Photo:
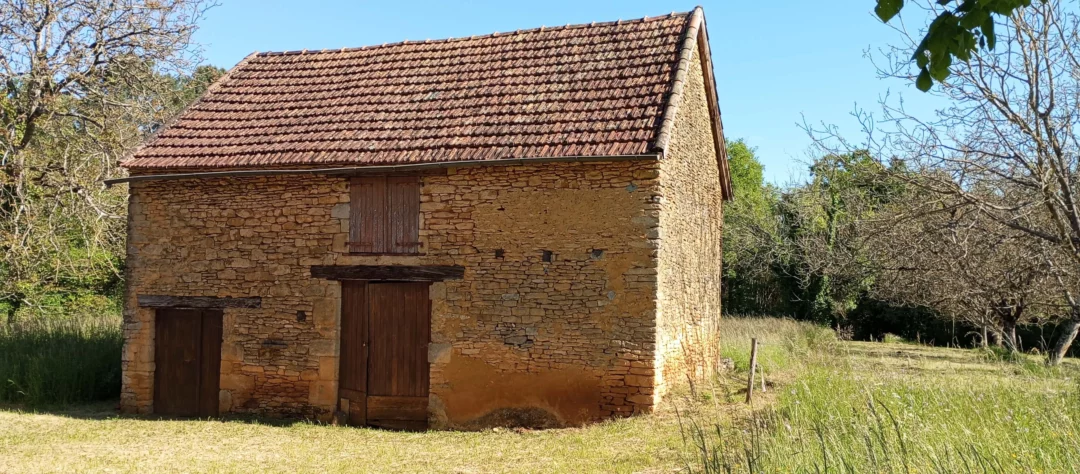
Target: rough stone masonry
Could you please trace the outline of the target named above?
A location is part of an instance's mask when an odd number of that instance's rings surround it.
[[[136,414],[153,412],[154,310],[136,305],[140,294],[262,298],[262,307],[225,309],[219,403],[221,412],[330,419],[336,404],[341,294],[339,282],[312,278],[311,265],[460,265],[466,269],[463,279],[431,284],[430,426],[467,428],[539,416],[549,425],[575,425],[607,417],[653,411],[668,380],[678,376],[688,362],[681,351],[719,313],[722,201],[702,70],[695,54],[670,146],[663,160],[647,160],[453,168],[421,175],[421,256],[363,256],[348,254],[349,192],[347,178],[312,175],[245,177],[132,183],[129,202],[128,285],[125,308],[122,409]]]

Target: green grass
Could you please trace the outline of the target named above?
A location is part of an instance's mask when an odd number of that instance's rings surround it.
[[[231,421],[168,421],[115,417],[106,406],[95,412],[32,413],[0,411],[0,471],[21,472],[311,472],[437,472],[456,473],[561,472],[588,473],[664,471],[656,467],[678,465],[684,447],[673,416],[665,414],[606,422],[583,428],[536,431],[431,432],[409,433],[311,424],[303,422],[286,423]]]
[[[113,399],[119,396],[121,371],[120,362],[122,345],[121,322],[118,316],[107,315],[99,317],[61,320],[34,319],[11,326],[0,324],[0,402],[13,403],[31,406],[41,406]]]
[[[439,472],[462,473],[537,472],[861,472],[916,473],[973,472],[1075,472],[1080,463],[1080,364],[1070,359],[1063,368],[1046,369],[1032,356],[997,357],[992,351],[936,348],[912,343],[838,342],[829,330],[787,320],[763,318],[727,318],[716,342],[723,357],[732,359],[736,368],[690,390],[680,386],[656,414],[606,422],[581,428],[557,430],[405,433],[264,420],[168,421],[116,416],[111,402],[42,411],[0,410],[0,471],[219,472]],[[743,403],[751,337],[760,338],[759,357],[770,383],[764,393],[756,392],[752,407]]]
[[[848,472],[947,473],[1076,472],[1080,463],[1080,368],[1071,360],[1061,368],[1045,368],[1036,358],[1021,355],[1010,361],[989,357],[984,350],[943,349],[906,343],[846,343],[822,346],[813,354],[783,366],[791,378],[762,408],[742,417],[726,417],[712,423],[694,418],[683,421],[697,453],[688,466],[692,472]]]

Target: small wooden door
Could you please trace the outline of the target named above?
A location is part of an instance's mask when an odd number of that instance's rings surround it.
[[[428,346],[430,339],[430,310],[427,283],[370,282],[344,281],[342,285],[342,310],[340,380],[341,410],[347,412],[349,424],[376,426],[397,429],[423,429],[427,427],[427,414],[429,379]]]
[[[218,416],[218,410],[222,332],[222,312],[218,310],[169,308],[157,310],[156,318],[154,410],[157,414],[172,416]]]

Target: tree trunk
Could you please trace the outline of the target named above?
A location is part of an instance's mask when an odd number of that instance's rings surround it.
[[[1003,343],[1006,349],[1012,352],[1019,352],[1020,350],[1017,342],[1016,327],[1016,321],[1011,319],[1005,319],[1003,322],[1002,334],[999,341]]]
[[[1063,332],[1058,338],[1053,347],[1048,355],[1047,365],[1053,366],[1058,365],[1065,356],[1077,335],[1080,330],[1080,319],[1075,309],[1072,318],[1062,323],[1061,328]]]
[[[1018,303],[1009,304],[1009,301],[1001,300],[995,309],[1000,326],[1001,332],[998,339],[999,345],[1004,345],[1005,348],[1011,352],[1019,352],[1021,349],[1019,345],[1016,333],[1016,328],[1023,314],[1024,306],[1022,302]]]
[[[21,293],[12,297],[0,300],[1,303],[7,303],[3,305],[7,307],[7,325],[10,327],[14,327],[16,320],[16,314],[20,308],[23,300]]]
[[[1005,337],[1006,347],[1011,351],[1016,352],[1020,352],[1021,350],[1017,336],[1016,331],[1016,324],[1012,324],[1007,327],[1005,333]]]

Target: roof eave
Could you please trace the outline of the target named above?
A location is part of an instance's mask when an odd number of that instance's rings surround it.
[[[301,169],[279,168],[248,169],[219,171],[204,171],[181,173],[142,174],[103,181],[107,187],[117,184],[148,181],[264,176],[287,175],[355,175],[406,172],[416,172],[440,169],[486,166],[501,166],[569,162],[604,162],[650,160],[660,160],[659,152],[625,155],[567,156],[521,158],[490,160],[471,160],[413,163],[390,165],[344,166],[328,168],[311,168]],[[166,169],[145,168],[138,170],[145,172],[161,171]]]

